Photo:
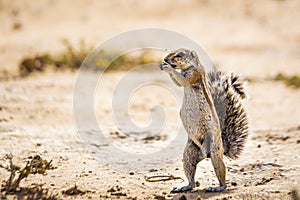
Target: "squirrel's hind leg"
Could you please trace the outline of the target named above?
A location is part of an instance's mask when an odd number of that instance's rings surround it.
[[[226,189],[226,170],[225,165],[223,161],[223,154],[224,150],[223,149],[222,144],[214,142],[212,145],[210,155],[211,159],[214,169],[216,175],[219,181],[220,185],[219,187],[210,187],[205,191],[208,192],[220,192]]]
[[[184,192],[190,190],[192,190],[195,186],[195,178],[194,180],[197,165],[200,161],[204,159],[204,157],[201,150],[192,140],[188,139],[183,155],[183,165],[184,171],[189,183],[187,186],[173,188],[171,192],[173,193]]]

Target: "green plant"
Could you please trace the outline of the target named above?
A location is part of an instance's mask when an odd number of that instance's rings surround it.
[[[13,158],[12,154],[9,154],[4,157],[9,162],[7,166],[0,165],[0,167],[6,169],[10,174],[9,178],[4,183],[1,188],[1,194],[6,195],[16,195],[21,198],[27,197],[27,199],[47,199],[52,200],[57,199],[55,194],[48,194],[48,189],[43,189],[41,185],[36,185],[30,188],[20,188],[20,182],[24,179],[31,175],[39,174],[44,175],[46,174],[47,170],[55,169],[52,164],[52,160],[48,162],[48,161],[43,159],[38,155],[35,156],[28,161],[24,167],[17,166],[13,162]]]
[[[56,56],[52,56],[52,58],[53,64],[57,67],[55,68],[67,67],[75,69],[79,68],[84,60],[88,55],[90,51],[91,51],[93,47],[88,47],[84,41],[85,40],[80,40],[79,44],[79,48],[77,49],[66,39],[62,39],[62,42],[65,47],[65,52],[61,53],[61,54]]]
[[[38,71],[44,71],[46,66],[49,64],[51,64],[53,62],[52,57],[48,54],[37,54],[37,55],[30,57],[26,57],[22,59],[19,65],[19,71],[21,76],[25,76],[33,72]]]
[[[89,53],[91,51],[92,47],[88,47],[84,41],[85,40],[80,40],[79,47],[77,50],[67,39],[62,39],[62,44],[64,45],[65,49],[66,50],[61,53],[56,55],[52,55],[48,53],[38,54],[31,56],[25,57],[20,61],[19,68],[19,72],[22,77],[26,76],[32,73],[33,72],[40,72],[44,71],[49,67],[53,67],[56,69],[65,69],[67,68],[76,69],[80,67],[82,63]]]
[[[278,81],[282,81],[286,84],[285,85],[295,88],[299,88],[300,86],[300,76],[298,75],[291,75],[289,76],[282,73],[277,73],[274,78],[274,80]]]
[[[44,71],[48,68],[51,67],[58,70],[61,69],[78,69],[81,65],[86,57],[89,55],[89,63],[85,67],[92,70],[103,69],[108,66],[107,70],[127,70],[140,65],[152,63],[159,63],[159,61],[154,59],[150,51],[145,51],[139,54],[124,54],[120,56],[120,52],[116,51],[102,49],[96,50],[90,55],[89,54],[93,48],[91,46],[87,46],[83,39],[81,40],[77,49],[66,39],[62,39],[62,42],[65,48],[65,50],[59,54],[54,55],[47,53],[42,54],[38,54],[31,56],[25,57],[20,61],[19,68],[20,76],[27,76],[33,72],[40,72]]]

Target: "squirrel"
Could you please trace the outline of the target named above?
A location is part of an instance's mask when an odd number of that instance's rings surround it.
[[[244,88],[243,83],[237,75],[231,74],[227,75],[215,68],[207,74],[204,67],[201,63],[195,51],[181,48],[170,52],[164,59],[160,65],[161,70],[168,73],[175,85],[184,87],[184,95],[180,115],[183,125],[188,135],[188,140],[183,155],[183,165],[184,171],[189,183],[187,186],[173,188],[172,192],[182,192],[190,190],[195,187],[195,176],[197,164],[202,160],[206,158],[210,158],[216,175],[220,184],[218,187],[210,187],[205,191],[210,192],[220,192],[226,189],[226,169],[223,160],[223,155],[235,160],[240,154],[243,149],[247,137],[249,133],[247,115],[241,100],[246,98],[246,94]]]

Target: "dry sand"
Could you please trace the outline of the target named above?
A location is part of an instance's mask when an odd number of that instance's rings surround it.
[[[32,175],[21,182],[21,187],[31,187],[33,183],[42,184],[52,193],[59,193],[59,198],[66,199],[132,198],[143,199],[183,198],[194,199],[198,196],[205,199],[292,199],[292,189],[300,190],[300,122],[300,90],[289,88],[268,78],[279,72],[290,74],[300,73],[300,29],[299,18],[300,2],[296,0],[287,1],[269,0],[245,2],[236,0],[230,1],[155,1],[151,2],[129,1],[112,1],[108,2],[88,1],[59,1],[55,0],[41,1],[10,1],[0,0],[0,19],[1,23],[0,36],[0,64],[1,78],[7,70],[9,80],[0,80],[0,157],[12,152],[16,164],[25,165],[28,157],[38,154],[47,159],[52,160],[57,169],[49,171],[46,176]],[[221,66],[224,71],[233,71],[256,80],[248,84],[249,99],[247,103],[251,132],[244,151],[240,158],[235,161],[226,159],[228,190],[222,193],[205,193],[204,189],[217,183],[210,161],[206,159],[199,164],[196,179],[201,185],[192,191],[182,194],[169,194],[171,188],[185,184],[180,180],[149,182],[145,180],[145,176],[170,174],[184,178],[180,154],[186,140],[178,141],[178,148],[170,161],[156,159],[151,165],[151,170],[119,171],[116,166],[123,165],[113,160],[108,164],[97,160],[97,152],[89,152],[77,132],[73,117],[73,95],[77,72],[49,72],[32,75],[26,78],[9,78],[17,73],[18,61],[24,56],[40,52],[58,52],[62,50],[60,38],[66,38],[75,44],[82,38],[91,44],[98,44],[120,32],[143,27],[166,28],[180,32],[193,39],[206,49],[214,62]],[[104,133],[109,139],[109,143],[96,143],[95,148],[100,153],[115,145],[128,151],[153,151],[160,146],[172,141],[180,123],[178,115],[180,105],[175,96],[156,85],[141,88],[132,98],[129,108],[129,113],[135,123],[141,125],[149,124],[149,112],[154,105],[161,105],[166,111],[168,121],[160,137],[145,139],[146,134],[134,140],[119,131],[113,120],[111,106],[111,101],[115,86],[123,76],[123,72],[104,73],[101,86],[96,92],[95,101],[95,111],[98,122],[104,125]],[[172,84],[168,77],[158,72],[145,72],[136,75],[136,79],[145,79],[152,77],[154,81],[168,85]],[[62,195],[62,191],[76,185],[82,190],[88,190],[86,194],[74,196]],[[0,180],[5,181],[9,174],[0,167]],[[87,73],[87,77],[93,77],[95,73]],[[123,163],[125,167],[137,163]],[[95,130],[91,128],[84,130],[91,133]],[[9,200],[17,197],[8,195]]]

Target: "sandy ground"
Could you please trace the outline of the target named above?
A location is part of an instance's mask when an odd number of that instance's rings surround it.
[[[138,1],[113,1],[109,2],[85,1],[67,1],[10,1],[0,0],[0,17],[1,23],[0,36],[0,64],[1,78],[8,72],[8,79],[0,79],[0,159],[7,153],[13,153],[15,164],[24,165],[30,156],[39,155],[48,160],[52,160],[57,169],[49,171],[46,176],[33,175],[21,182],[21,187],[31,187],[33,183],[42,185],[52,193],[56,193],[63,199],[135,198],[140,199],[183,199],[182,195],[189,199],[194,199],[198,196],[205,199],[292,199],[292,190],[300,188],[300,123],[300,90],[285,87],[282,83],[272,81],[268,78],[281,71],[288,74],[300,73],[300,26],[298,22],[300,5],[298,0],[284,1],[267,0],[246,2],[236,1],[183,1],[142,3]],[[18,62],[23,56],[39,52],[58,52],[62,50],[60,38],[67,38],[75,44],[83,37],[90,44],[99,44],[116,33],[142,27],[168,28],[187,35],[203,46],[214,62],[221,66],[224,71],[232,71],[254,79],[248,86],[249,99],[247,103],[251,133],[243,153],[239,159],[235,161],[226,159],[228,190],[222,193],[205,193],[204,189],[217,183],[210,161],[206,159],[199,164],[196,179],[200,185],[192,191],[184,194],[170,194],[170,188],[185,184],[182,180],[151,182],[146,181],[144,176],[171,175],[185,178],[182,168],[181,154],[185,139],[175,141],[175,150],[170,155],[170,161],[158,156],[147,162],[134,160],[120,161],[106,150],[116,146],[120,149],[138,154],[153,152],[173,141],[180,125],[178,114],[180,103],[173,94],[156,85],[141,88],[133,95],[128,109],[129,115],[135,124],[146,125],[150,123],[149,114],[152,109],[156,114],[155,105],[160,105],[165,109],[167,122],[161,134],[154,138],[151,129],[138,136],[130,137],[120,131],[114,121],[111,100],[115,92],[116,85],[124,76],[123,72],[105,73],[95,94],[95,113],[98,123],[102,125],[103,134],[108,140],[94,141],[92,150],[82,143],[87,139],[76,131],[73,109],[76,73],[68,71],[35,74],[25,78],[9,78],[17,73]],[[133,80],[148,79],[169,86],[173,85],[168,77],[158,71],[150,72],[145,71],[134,74]],[[89,191],[83,195],[71,196],[63,195],[62,191],[76,185],[82,190]],[[91,137],[99,132],[91,127],[81,130]],[[5,170],[0,168],[0,181],[6,180],[9,174]],[[95,73],[86,73],[87,81],[95,78]],[[121,119],[124,113],[120,113],[117,106],[117,112]],[[141,162],[149,165],[140,167]],[[8,195],[9,200],[17,197]],[[85,118],[88,123],[90,115]],[[6,163],[2,158],[1,163]]]

